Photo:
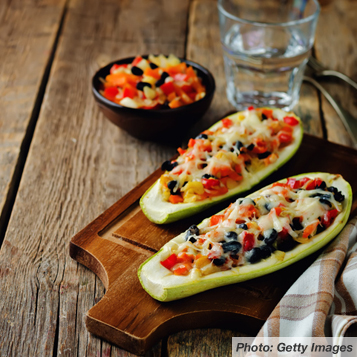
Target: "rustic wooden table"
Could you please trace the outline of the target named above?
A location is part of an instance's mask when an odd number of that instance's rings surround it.
[[[68,245],[72,236],[145,178],[175,152],[175,148],[136,140],[112,124],[101,115],[92,97],[90,82],[92,74],[101,66],[115,59],[142,53],[172,53],[198,62],[213,71],[217,86],[215,98],[209,112],[191,131],[195,134],[233,109],[225,97],[225,82],[215,0],[176,0],[168,1],[140,0],[123,1],[67,0],[12,0],[0,2],[0,295],[0,356],[126,356],[130,354],[88,333],[84,324],[84,315],[104,294],[103,284],[93,273],[69,257]],[[314,53],[326,66],[343,72],[357,80],[356,0],[339,0],[323,6],[318,24]],[[231,354],[231,337],[245,331],[243,326],[237,326],[237,331],[212,329],[187,331],[171,335],[148,352],[147,356],[226,356]],[[351,145],[351,141],[335,112],[313,87],[303,84],[301,99],[296,111],[303,119],[306,132],[345,145]],[[357,93],[339,81],[325,82],[325,87],[356,117]]]

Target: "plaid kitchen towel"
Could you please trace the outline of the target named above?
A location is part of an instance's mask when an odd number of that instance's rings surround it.
[[[322,253],[318,258],[291,287],[271,314],[256,338],[265,337],[322,337],[326,336],[341,337],[345,335],[350,326],[357,323],[357,217],[354,217],[345,227],[339,235]]]

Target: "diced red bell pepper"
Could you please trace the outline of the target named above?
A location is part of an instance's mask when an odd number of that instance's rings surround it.
[[[322,183],[323,181],[323,180],[319,178],[315,178],[314,180],[315,188],[319,187]]]
[[[202,185],[203,183],[204,188],[208,189],[212,189],[213,187],[218,186],[220,185],[220,181],[217,179],[210,178],[208,179],[201,179]]]
[[[250,112],[251,111],[254,110],[254,106],[251,106],[247,108]]]
[[[134,88],[127,86],[126,86],[123,91],[123,98],[124,98],[128,97],[132,99],[136,96],[137,92],[138,91]]]
[[[297,189],[301,187],[300,185],[300,181],[294,178],[288,178],[287,181],[287,185],[291,187],[293,189]]]
[[[307,190],[312,190],[316,188],[316,186],[314,180],[310,180],[306,183],[305,188]]]
[[[327,228],[331,225],[333,220],[339,213],[337,209],[332,209],[334,210],[327,211],[323,216],[321,222],[324,227]]]
[[[285,144],[289,144],[292,140],[292,135],[289,133],[282,131],[278,134],[278,136],[280,143]]]
[[[194,88],[190,85],[186,85],[186,84],[182,86],[181,85],[182,90],[187,94],[190,95],[191,93],[194,97],[190,99],[194,99],[196,95],[195,91],[194,93]]]
[[[322,184],[323,180],[320,178],[311,179],[307,177],[303,177],[305,178],[300,179],[300,187],[304,186],[307,182],[306,189],[306,190],[310,190],[314,189],[318,187]]]
[[[228,118],[223,119],[221,120],[223,125],[223,127],[228,128],[232,126],[233,124],[232,120]]]
[[[274,211],[277,217],[278,216],[281,214],[282,210],[282,208],[280,207],[274,207],[276,208],[272,208],[269,214],[272,214]]]
[[[136,66],[142,59],[142,57],[140,56],[138,56],[133,60],[132,65],[132,66]]]
[[[160,86],[160,87],[163,91],[165,95],[169,95],[171,93],[175,91],[175,88],[173,83],[171,82],[167,82]]]
[[[177,265],[177,258],[176,254],[171,254],[168,258],[163,261],[160,261],[161,265],[170,270],[176,263]]]
[[[117,87],[109,87],[105,89],[103,94],[105,95],[103,96],[110,100],[114,100],[115,96],[117,95],[119,91],[118,91]]]
[[[245,231],[241,234],[243,234],[243,251],[249,251],[252,249],[253,249],[255,241],[254,234],[246,231]]]
[[[216,225],[221,222],[224,218],[224,215],[213,215],[212,217],[211,215],[210,222],[210,226],[212,226]]]
[[[306,177],[303,178],[299,180],[300,186],[301,187],[303,187],[307,182],[311,180],[310,178]]]
[[[291,126],[295,126],[299,124],[299,122],[295,117],[289,116],[287,116],[283,118],[284,122],[289,125]]]

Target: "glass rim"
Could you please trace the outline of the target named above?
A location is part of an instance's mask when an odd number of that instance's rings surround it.
[[[225,10],[222,3],[225,0],[218,0],[217,4],[218,8],[219,11],[225,16],[233,20],[242,22],[248,24],[263,27],[289,27],[306,23],[312,21],[317,18],[320,12],[320,5],[318,1],[319,0],[311,0],[309,1],[313,1],[316,6],[316,9],[314,13],[302,19],[295,20],[284,22],[277,22],[271,23],[255,21],[247,20],[236,16],[232,14]]]

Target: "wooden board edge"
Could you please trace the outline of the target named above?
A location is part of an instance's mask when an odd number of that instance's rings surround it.
[[[104,266],[100,261],[100,259],[95,256],[73,241],[71,241],[69,245],[69,253],[70,257],[86,267],[99,277],[103,284],[106,290],[108,289],[109,283],[109,278]]]
[[[90,333],[118,346],[119,347],[125,349],[125,350],[137,355],[144,355],[149,349],[155,345],[155,342],[159,342],[159,340],[150,343],[144,338],[139,338],[132,335],[128,334],[121,330],[98,319],[91,315],[91,309],[86,313],[85,320],[85,324],[87,329]]]
[[[225,312],[219,311],[207,311],[191,312],[182,314],[169,319],[152,330],[147,336],[140,338],[125,332],[96,318],[91,312],[94,307],[86,313],[85,319],[86,327],[89,332],[132,353],[139,355],[143,355],[147,352],[162,339],[176,333],[184,331],[205,328],[214,328],[231,329],[239,331],[239,326],[244,326],[244,332],[253,336],[257,334],[265,322],[265,320],[256,318],[240,313],[233,314],[229,311]],[[98,301],[97,307],[100,303]]]

